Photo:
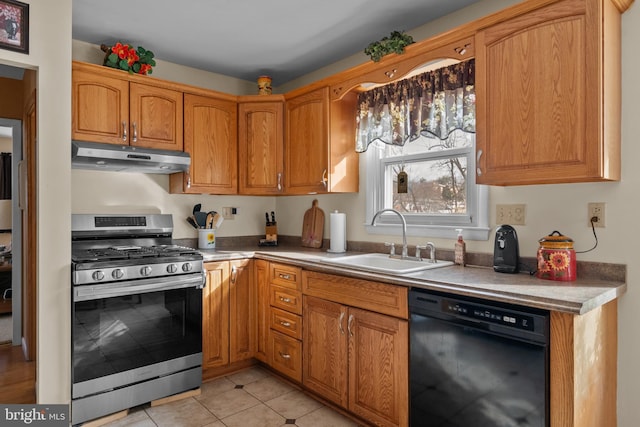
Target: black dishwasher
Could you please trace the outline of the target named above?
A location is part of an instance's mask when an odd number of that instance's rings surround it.
[[[549,427],[548,404],[549,400],[549,311],[436,292],[414,289],[409,292],[410,320],[410,377],[411,411],[410,418],[412,427]]]

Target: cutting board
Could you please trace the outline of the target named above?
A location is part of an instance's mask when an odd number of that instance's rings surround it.
[[[312,201],[312,207],[305,212],[303,220],[302,239],[302,246],[305,247],[318,248],[322,247],[323,241],[324,217],[324,212],[318,206],[318,202],[317,199]]]

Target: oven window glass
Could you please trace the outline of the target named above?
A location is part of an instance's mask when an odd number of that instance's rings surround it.
[[[411,425],[426,427],[546,427],[546,347],[506,338],[481,331],[435,319],[413,314],[411,318]]]
[[[74,303],[73,328],[73,380],[77,383],[196,353],[202,352],[202,290],[189,288],[115,297]]]

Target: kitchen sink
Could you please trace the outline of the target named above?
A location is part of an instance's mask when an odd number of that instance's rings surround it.
[[[350,255],[339,257],[322,259],[326,263],[367,271],[391,274],[406,274],[420,271],[449,266],[454,262],[438,260],[434,264],[427,259],[420,260],[393,258],[386,254],[374,253],[367,253],[369,254]]]

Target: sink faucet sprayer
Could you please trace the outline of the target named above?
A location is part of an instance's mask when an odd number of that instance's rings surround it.
[[[386,208],[388,209],[383,209],[375,213],[371,222],[371,226],[375,226],[376,219],[381,213],[386,212],[391,212],[397,214],[400,218],[402,222],[403,243],[402,252],[402,258],[408,258],[408,249],[406,236],[407,226],[405,218],[398,210],[392,209]]]

